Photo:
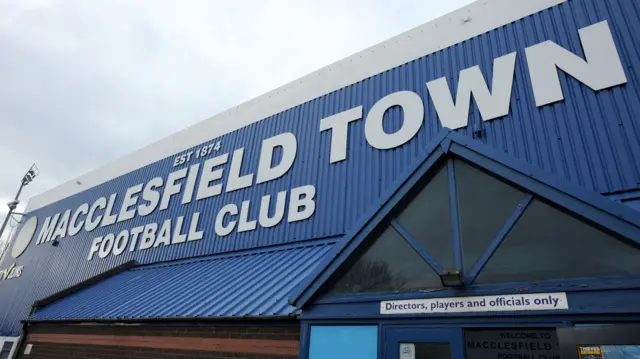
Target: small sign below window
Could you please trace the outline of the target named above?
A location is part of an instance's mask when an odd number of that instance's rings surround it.
[[[555,329],[469,329],[465,331],[465,343],[467,359],[499,359],[508,358],[531,359],[560,359],[557,335]]]
[[[577,348],[580,359],[640,359],[640,345],[578,345]]]
[[[33,345],[31,344],[27,344],[25,348],[24,354],[27,355],[31,354],[31,352]]]
[[[415,359],[415,344],[411,343],[401,343],[400,346],[400,359]]]
[[[415,314],[475,312],[520,311],[555,310],[565,310],[569,308],[566,293],[538,293],[536,294],[504,295],[490,296],[460,297],[387,301],[380,302],[380,314]]]
[[[601,346],[591,345],[587,346],[583,345],[579,345],[578,347],[578,351],[580,359],[603,359],[603,355]]]

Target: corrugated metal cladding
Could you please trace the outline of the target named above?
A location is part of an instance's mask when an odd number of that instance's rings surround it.
[[[137,267],[113,276],[37,310],[31,319],[42,320],[98,318],[103,319],[131,319],[165,317],[253,317],[288,316],[296,309],[288,304],[287,297],[291,290],[303,280],[329,250],[333,244],[314,245],[259,253],[221,256]]]
[[[221,154],[245,147],[244,173],[255,173],[262,139],[286,132],[294,132],[298,143],[298,154],[292,169],[278,180],[184,205],[175,196],[169,209],[62,240],[58,246],[32,244],[17,262],[25,265],[21,279],[0,282],[0,333],[19,333],[19,320],[27,315],[30,303],[131,259],[148,263],[340,235],[380,198],[408,165],[415,160],[441,128],[435,109],[427,94],[425,82],[446,76],[451,88],[457,88],[458,74],[463,68],[479,65],[487,79],[492,77],[493,58],[517,51],[516,70],[509,116],[483,123],[474,104],[468,126],[458,132],[472,138],[472,128],[482,126],[486,134],[479,141],[589,190],[605,193],[639,188],[640,179],[640,125],[637,115],[640,111],[640,37],[640,2],[624,0],[573,0],[535,14],[305,103],[217,139],[221,141]],[[597,93],[561,72],[565,101],[539,108],[535,106],[524,51],[527,47],[549,39],[582,56],[578,29],[608,19],[628,78],[627,84]],[[329,164],[330,133],[319,131],[319,119],[363,104],[365,113],[383,96],[400,90],[415,91],[425,100],[425,121],[417,136],[402,147],[385,151],[376,150],[367,144],[364,134],[364,120],[350,124],[348,159],[335,164]],[[309,220],[216,238],[213,231],[214,215],[226,204],[251,200],[250,218],[256,218],[261,196],[309,184],[316,186],[316,212]],[[204,239],[176,246],[165,246],[87,261],[92,238],[181,215],[189,218],[193,212],[201,212],[201,223],[206,224]],[[119,196],[115,208],[119,209],[126,188],[172,172],[173,158],[167,158],[74,196],[33,212],[41,226],[45,217],[117,192]],[[401,110],[393,109],[386,113],[385,125],[387,132],[397,128],[401,120]]]

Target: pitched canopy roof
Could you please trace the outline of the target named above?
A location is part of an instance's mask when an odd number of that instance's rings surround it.
[[[296,309],[287,303],[287,295],[311,270],[328,251],[333,243],[326,242],[320,243],[283,247],[265,250],[205,257],[129,268],[98,281],[77,291],[35,303],[39,306],[28,321],[92,321],[96,320],[113,321],[134,321],[159,318],[170,319],[207,318],[211,319],[288,317],[296,314]]]

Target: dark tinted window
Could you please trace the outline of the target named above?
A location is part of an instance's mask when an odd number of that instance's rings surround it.
[[[465,329],[465,337],[466,359],[517,358],[560,358],[560,350],[558,338],[555,329],[500,328],[502,329]]]
[[[447,166],[439,170],[422,191],[420,191],[398,218],[398,222],[413,236],[428,253],[446,269],[454,267],[452,233],[450,214],[450,204]]]
[[[525,212],[477,278],[475,283],[493,283],[519,281],[540,281],[544,280],[625,275],[640,275],[640,251],[622,242],[595,227],[538,200],[534,200]]]
[[[463,246],[464,267],[466,271],[471,270],[474,265],[525,196],[523,192],[507,184],[461,160],[455,159],[454,166],[461,235]]]
[[[12,347],[14,343],[13,341],[5,341],[0,352],[0,359],[4,359],[8,358],[11,351]]]
[[[422,258],[393,228],[389,227],[385,232],[381,234],[363,254],[353,262],[349,268],[329,291],[334,294],[387,292],[406,291],[441,287],[439,277]]]

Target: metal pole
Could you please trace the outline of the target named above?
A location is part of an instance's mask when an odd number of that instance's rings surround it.
[[[17,206],[18,205],[12,205],[14,206],[9,206],[9,211],[3,222],[2,227],[0,227],[0,239],[2,239],[2,235],[6,226],[10,219],[13,212]],[[22,181],[18,191],[14,199],[16,201],[17,201],[20,195],[22,190],[25,185],[25,181]],[[7,248],[9,247],[9,239],[7,239],[7,242],[4,247],[1,253],[0,254],[0,261],[2,260]]]

